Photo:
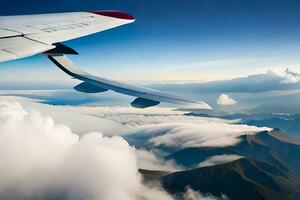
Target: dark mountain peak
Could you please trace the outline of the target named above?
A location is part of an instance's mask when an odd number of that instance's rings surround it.
[[[204,193],[210,193],[219,197],[223,194],[227,195],[231,199],[273,199],[275,200],[292,199],[296,192],[296,182],[293,177],[268,163],[246,158],[242,158],[228,163],[212,166],[205,167],[184,171],[174,173],[163,177],[162,180],[163,185],[169,192],[173,193],[184,192],[186,187],[190,187],[195,190]]]

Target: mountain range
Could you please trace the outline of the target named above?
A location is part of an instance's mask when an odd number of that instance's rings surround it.
[[[165,156],[164,160],[171,160],[175,161],[177,165],[184,167],[184,170],[174,172],[152,171],[149,169],[140,171],[144,176],[146,182],[157,181],[171,194],[175,196],[179,199],[183,199],[183,193],[189,188],[205,194],[207,193],[220,198],[225,195],[228,199],[235,200],[248,199],[277,200],[285,200],[300,199],[300,189],[299,185],[300,175],[300,140],[292,138],[277,130],[265,131],[252,135],[242,135],[238,144],[226,147],[201,147],[185,148]],[[198,165],[204,162],[215,156],[221,155],[236,155],[241,156],[237,159],[205,166]]]

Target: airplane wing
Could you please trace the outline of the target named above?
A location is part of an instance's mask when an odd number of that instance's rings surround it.
[[[111,90],[120,93],[132,96],[137,97],[131,104],[133,107],[144,108],[157,105],[161,102],[165,102],[182,105],[183,108],[212,109],[209,105],[203,102],[191,100],[150,89],[119,82],[98,77],[83,71],[72,63],[64,54],[78,54],[76,51],[60,43],[65,41],[70,40],[102,31],[116,27],[134,22],[135,19],[130,15],[119,11],[97,11],[93,12],[80,12],[52,14],[34,15],[14,16],[0,17],[0,62],[8,61],[43,53],[62,70],[71,76],[84,82],[74,87],[75,90],[87,93],[96,93]]]
[[[203,102],[194,101],[180,97],[175,96],[170,94],[158,91],[147,88],[139,87],[117,81],[110,80],[98,77],[88,73],[82,70],[72,63],[72,61],[62,54],[51,52],[46,54],[50,60],[66,73],[71,76],[84,82],[74,87],[74,89],[81,92],[90,93],[95,93],[104,92],[110,90],[127,95],[138,97],[130,104],[134,107],[140,108],[144,108],[153,106],[157,105],[161,102],[165,102],[174,104],[178,104],[184,107],[181,108],[189,108],[208,109],[212,109],[209,105]]]
[[[62,13],[35,15],[5,16],[0,16],[0,62],[23,58],[44,52],[54,48],[53,44],[81,37],[130,23],[134,22],[134,18],[128,14],[117,11],[96,11],[94,12],[84,12]]]

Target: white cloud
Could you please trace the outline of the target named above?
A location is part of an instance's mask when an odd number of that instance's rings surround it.
[[[201,121],[203,122],[198,124],[178,123],[171,123],[152,125],[143,126],[135,129],[131,134],[138,134],[140,138],[145,141],[139,141],[139,143],[145,143],[144,146],[155,147],[166,147],[176,149],[180,149],[190,147],[207,147],[224,146],[228,146],[237,144],[240,140],[239,138],[241,135],[252,134],[266,130],[271,130],[268,128],[259,128],[254,126],[230,124],[222,122],[212,121]]]
[[[111,138],[105,137],[100,133],[90,133],[85,135],[81,138],[75,134],[65,125],[56,125],[50,117],[45,117],[36,111],[25,111],[19,103],[5,102],[0,102],[0,157],[1,161],[0,170],[0,199],[45,199],[49,198],[58,199],[89,199],[93,200],[104,199],[118,200],[122,199],[126,200],[143,199],[172,199],[168,194],[160,189],[154,188],[149,188],[141,183],[141,178],[138,172],[136,153],[134,148],[130,147],[128,143],[120,137],[116,136]]]
[[[217,104],[222,105],[233,105],[237,103],[235,100],[228,95],[224,94],[222,94],[218,97],[217,102]]]
[[[76,134],[82,135],[88,132],[98,131],[106,135],[115,135],[119,133],[119,130],[123,130],[126,128],[122,124],[106,118],[96,117],[91,114],[84,113],[85,108],[80,106],[54,106],[46,104],[40,103],[44,100],[39,100],[21,97],[15,96],[0,96],[0,101],[20,102],[25,110],[37,110],[43,115],[49,116],[53,118],[54,122],[60,124],[64,124],[71,128]],[[45,92],[41,92],[41,95],[52,95],[48,92],[43,91]],[[91,105],[91,110],[93,108]]]
[[[268,73],[277,75],[278,76],[282,78],[282,81],[281,79],[280,84],[292,84],[296,83],[300,81],[300,74],[293,72],[288,69],[287,68],[284,72],[278,71],[272,70],[274,71],[269,71]]]
[[[200,167],[204,167],[216,165],[222,164],[234,161],[235,160],[242,158],[242,156],[231,154],[227,154],[223,155],[218,155],[210,157],[205,160],[197,165]]]
[[[184,200],[228,200],[228,198],[224,195],[223,194],[221,198],[218,198],[212,195],[208,194],[203,194],[199,192],[192,190],[194,189],[188,188],[184,194],[183,197]]]
[[[136,109],[138,108],[115,106],[116,107],[93,106],[82,106],[78,107],[72,107],[66,108],[83,114],[93,116],[99,118],[104,118],[115,122],[121,124],[125,127],[129,128],[133,128],[145,125],[152,124],[156,124],[176,122],[181,121],[179,122],[194,123],[200,123],[207,120],[212,121],[223,121],[230,122],[229,120],[225,120],[216,118],[194,117],[186,116],[184,111],[174,110],[171,108],[155,107],[144,109]]]
[[[160,171],[172,171],[170,172],[176,171],[183,170],[183,168],[175,164],[176,163],[171,160],[172,161],[166,161],[162,159],[159,158],[156,154],[151,151],[146,150],[142,149],[137,149],[136,152],[138,160],[138,165],[140,169],[144,169]]]
[[[300,74],[299,74],[288,69],[284,71],[272,70],[265,73],[249,75],[244,77],[240,77],[227,80],[222,80],[198,83],[174,84],[161,84],[155,85],[155,89],[160,89],[178,91],[188,91],[191,93],[232,93],[236,92],[241,93],[253,93],[282,90],[293,90],[300,89]]]

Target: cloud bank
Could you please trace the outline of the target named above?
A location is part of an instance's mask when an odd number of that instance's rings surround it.
[[[198,124],[178,123],[170,123],[154,125],[150,125],[139,127],[129,134],[129,138],[134,138],[134,143],[143,146],[147,146],[150,148],[169,148],[175,150],[191,147],[215,147],[235,145],[240,141],[239,136],[247,134],[254,134],[266,130],[271,130],[268,128],[259,128],[254,126],[240,125],[231,124],[215,121],[201,121],[203,122]]]
[[[224,94],[222,94],[218,97],[217,102],[217,104],[222,105],[233,105],[237,103],[235,100],[228,95]]]
[[[293,72],[288,69],[284,71],[279,71],[271,70],[266,73],[250,75],[245,77],[241,77],[228,80],[214,81],[202,83],[197,83],[175,84],[168,84],[154,85],[154,88],[159,89],[171,90],[178,91],[183,91],[191,93],[232,93],[236,92],[241,93],[251,93],[264,92],[276,90],[291,90],[300,89],[300,74]]]
[[[230,123],[234,121],[216,118],[196,117],[192,117],[184,115],[187,112],[176,110],[171,109],[173,108],[154,107],[145,109],[138,109],[130,107],[118,106],[113,107],[95,106],[81,106],[79,107],[65,107],[66,110],[72,111],[83,114],[91,116],[98,118],[109,120],[122,125],[124,129],[132,129],[142,126],[148,125],[169,123],[178,122],[193,124],[204,123],[208,121],[215,121],[219,122]]]

